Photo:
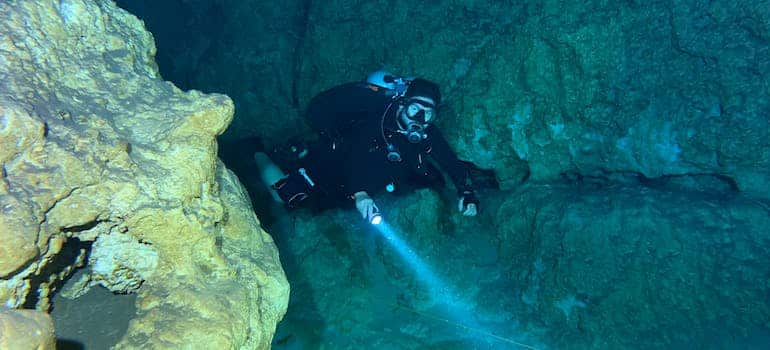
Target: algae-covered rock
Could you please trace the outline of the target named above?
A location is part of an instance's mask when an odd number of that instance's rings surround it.
[[[53,323],[49,315],[43,312],[32,310],[17,310],[0,308],[0,348],[5,349],[22,349],[53,350],[56,348],[55,343]]]
[[[215,137],[224,131],[233,115],[233,104],[225,95],[184,92],[160,78],[154,62],[155,47],[151,36],[135,17],[116,7],[112,1],[12,1],[0,3],[0,161],[2,168],[0,196],[0,302],[13,309],[26,305],[46,312],[52,287],[84,261],[86,251],[92,247],[88,278],[115,291],[138,293],[138,311],[118,348],[176,348],[193,345],[210,348],[268,348],[273,333],[287,306],[288,288],[272,239],[262,230],[236,178],[217,162]],[[61,261],[63,246],[82,251],[70,261]]]
[[[147,280],[157,267],[158,261],[158,253],[148,244],[143,244],[131,235],[107,234],[98,236],[92,247],[89,257],[90,276],[93,283],[101,285],[114,292],[125,293],[137,290],[143,281]]]

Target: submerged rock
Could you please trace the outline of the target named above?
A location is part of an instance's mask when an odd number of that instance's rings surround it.
[[[263,231],[237,178],[217,160],[215,137],[223,132],[233,117],[233,102],[224,95],[184,92],[161,79],[154,62],[155,44],[139,20],[107,1],[17,1],[0,3],[0,162],[3,168],[0,189],[0,300],[8,308],[33,307],[46,312],[53,288],[76,267],[84,264],[91,248],[89,280],[116,291],[138,293],[137,312],[118,348],[176,348],[192,344],[213,348],[268,348],[276,325],[286,310],[289,289],[272,239]]]
[[[525,304],[517,308],[520,317],[550,328],[549,337],[556,347],[585,348],[603,347],[610,348],[681,348],[699,344],[704,348],[747,347],[770,333],[770,305],[766,300],[770,287],[765,278],[770,272],[762,257],[770,255],[770,240],[765,233],[770,222],[767,203],[743,196],[729,196],[673,191],[663,188],[614,186],[605,188],[554,186],[529,186],[504,199],[495,208],[494,238],[505,243],[499,247],[503,271],[511,271],[511,285],[517,286],[511,293]],[[505,304],[493,302],[489,306]]]
[[[0,348],[5,349],[23,349],[52,350],[56,349],[53,324],[49,315],[43,312],[32,310],[17,310],[0,308]]]
[[[477,218],[463,218],[437,194],[425,189],[404,198],[387,198],[377,202],[388,226],[378,229],[364,223],[350,223],[355,211],[333,211],[321,216],[300,215],[298,220],[275,232],[282,237],[287,274],[296,280],[294,307],[283,324],[275,348],[309,347],[360,348],[368,345],[406,349],[440,348],[449,339],[471,349],[519,348],[509,342],[513,341],[543,349],[664,349],[697,347],[704,348],[759,348],[770,332],[769,267],[765,262],[770,250],[768,203],[739,195],[727,196],[640,186],[606,186],[553,184],[524,186],[520,190],[481,194],[483,210]],[[326,331],[306,332],[307,323]]]

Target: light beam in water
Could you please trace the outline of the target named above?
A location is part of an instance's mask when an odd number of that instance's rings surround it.
[[[373,226],[386,240],[415,273],[417,277],[428,289],[433,301],[446,307],[447,316],[451,319],[444,319],[433,316],[429,316],[463,329],[527,349],[535,349],[534,347],[505,338],[483,329],[476,321],[476,313],[471,304],[462,300],[458,294],[436,275],[427,263],[416,253],[414,249],[401,239],[395,230],[382,220],[377,223],[372,222]],[[425,314],[414,309],[407,308],[403,305],[398,306],[424,316]]]

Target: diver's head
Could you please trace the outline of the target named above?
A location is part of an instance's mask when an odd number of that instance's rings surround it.
[[[397,112],[398,117],[397,119],[400,132],[406,136],[410,143],[418,143],[427,138],[425,130],[429,125],[435,121],[437,112],[436,107],[440,101],[441,97],[440,91],[438,85],[427,80],[417,78],[410,82],[403,98],[401,99],[399,108]]]

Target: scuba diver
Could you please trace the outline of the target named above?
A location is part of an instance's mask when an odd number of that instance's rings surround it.
[[[434,163],[448,174],[458,191],[458,210],[465,216],[476,216],[479,203],[472,186],[469,169],[473,164],[459,160],[434,123],[437,117],[437,107],[441,101],[440,86],[426,79],[397,77],[385,71],[378,71],[369,75],[366,81],[343,84],[320,93],[311,100],[306,117],[311,127],[318,132],[319,139],[307,145],[291,145],[291,156],[280,165],[289,172],[285,174],[273,160],[280,160],[280,155],[274,150],[273,159],[263,152],[253,154],[263,183],[268,186],[274,199],[284,203],[290,208],[302,206],[311,198],[322,207],[337,207],[351,202],[367,221],[376,225],[381,220],[379,209],[372,198],[383,191],[398,192],[417,186],[428,186],[443,178]]]

